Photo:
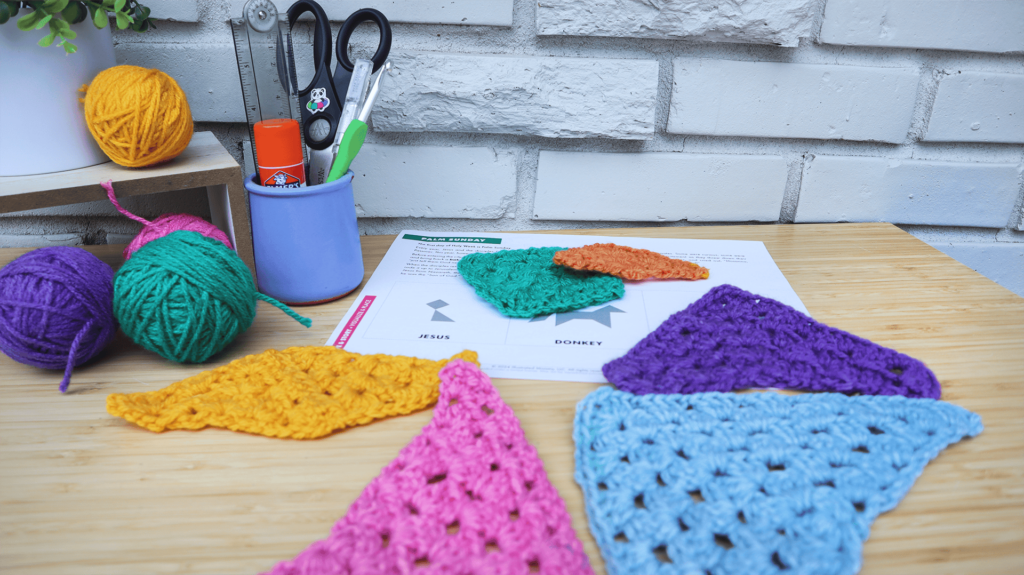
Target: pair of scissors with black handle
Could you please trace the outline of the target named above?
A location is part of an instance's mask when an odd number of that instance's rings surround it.
[[[342,115],[342,109],[354,68],[354,64],[348,56],[348,47],[351,36],[359,24],[366,22],[376,23],[380,34],[377,50],[370,60],[373,64],[372,71],[377,72],[388,58],[392,40],[392,31],[387,18],[378,10],[367,8],[358,10],[345,19],[335,45],[338,63],[332,79],[330,71],[331,57],[331,30],[329,21],[322,7],[314,0],[298,0],[288,9],[288,21],[291,28],[301,15],[308,12],[312,13],[314,20],[313,57],[314,73],[309,85],[298,91],[303,135],[310,154],[309,164],[310,168],[309,179],[313,184],[323,182],[332,160],[329,149],[335,138]],[[322,179],[315,172],[324,171]]]

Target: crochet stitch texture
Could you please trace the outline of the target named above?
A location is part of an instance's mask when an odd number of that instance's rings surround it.
[[[469,254],[460,259],[457,267],[464,279],[475,288],[477,294],[495,306],[503,315],[520,318],[530,318],[541,315],[570,311],[620,298],[624,295],[624,285],[621,279],[605,275],[577,271],[557,265],[553,262],[553,254],[566,248],[549,247]]]
[[[606,378],[620,389],[638,394],[659,393],[687,393],[771,387],[811,391],[826,391],[939,399],[941,392],[940,384],[933,373],[920,361],[846,332],[825,325],[777,301],[750,293],[730,285],[722,285],[714,288],[684,310],[674,314],[623,356],[604,365],[602,370]]]
[[[437,400],[439,384],[438,371],[451,360],[435,361],[403,356],[364,355],[326,346],[309,346],[267,351],[241,358],[219,368],[207,371],[152,392],[108,395],[107,412],[152,431],[160,432],[170,429],[200,429],[211,426],[279,438],[310,439],[386,417],[411,413],[426,408]],[[464,351],[452,357],[477,362],[477,353]]]
[[[574,434],[576,446],[576,479],[583,489],[590,526],[611,575],[650,575],[691,573],[723,575],[847,575],[860,571],[862,546],[875,517],[897,506],[929,461],[950,444],[982,432],[980,417],[958,406],[930,399],[910,399],[900,396],[848,396],[833,393],[786,396],[772,392],[745,394],[707,393],[639,396],[604,387],[588,395],[577,406]]]
[[[478,367],[456,359],[441,370],[440,397],[432,420],[366,488],[332,529],[329,538],[316,542],[292,561],[279,563],[270,573],[277,575],[319,575],[448,574],[507,575],[527,573],[581,575],[592,573],[587,557],[574,531],[565,504],[549,481],[536,451],[527,441],[515,415]]]
[[[671,258],[649,250],[632,248],[611,243],[598,243],[556,252],[553,257],[554,263],[579,270],[586,270],[599,272],[630,280],[642,280],[650,278],[665,279],[685,279],[690,280],[705,279],[709,278],[709,270],[692,262]]]

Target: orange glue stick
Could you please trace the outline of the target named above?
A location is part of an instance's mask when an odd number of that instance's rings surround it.
[[[270,187],[296,188],[305,186],[305,169],[301,144],[299,123],[293,119],[272,119],[257,122],[253,127],[260,185]]]

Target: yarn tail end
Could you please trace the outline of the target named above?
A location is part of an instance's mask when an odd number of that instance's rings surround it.
[[[65,368],[65,376],[60,382],[60,393],[68,393],[68,386],[71,385],[71,372],[73,365],[69,360],[68,367]]]
[[[308,328],[312,327],[312,320],[298,314],[286,305],[271,297],[256,291],[256,296],[257,298],[267,302],[281,310],[301,324]]]
[[[75,359],[78,349],[81,344],[83,339],[90,331],[96,320],[89,320],[77,334],[70,347],[64,375],[59,388],[62,394],[67,391],[72,373],[75,363]]]

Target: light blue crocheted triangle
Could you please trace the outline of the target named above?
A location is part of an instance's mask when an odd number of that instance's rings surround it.
[[[863,543],[876,516],[897,506],[930,460],[948,445],[982,432],[981,417],[955,405],[931,399],[911,399],[901,396],[848,396],[832,393],[785,396],[773,392],[746,394],[707,393],[639,396],[604,387],[588,395],[577,406],[574,434],[576,445],[576,480],[584,491],[590,526],[611,575],[709,574],[718,575],[844,575],[859,572]]]

